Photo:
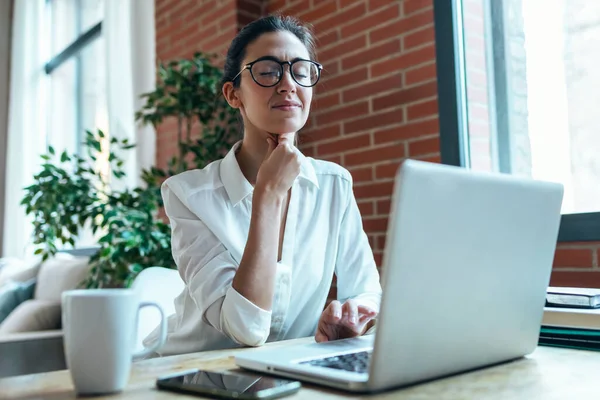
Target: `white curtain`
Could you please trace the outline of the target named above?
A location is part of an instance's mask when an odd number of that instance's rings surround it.
[[[49,109],[49,102],[55,102],[56,92],[44,70],[44,66],[49,58],[49,27],[47,23],[47,0],[15,0],[14,4],[6,168],[5,209],[2,256],[23,257],[31,254],[31,220],[25,215],[24,208],[19,204],[24,194],[23,188],[31,183],[34,175],[40,169],[40,155],[44,153],[49,139],[60,148],[61,140],[69,143],[69,137],[59,137],[66,130],[57,128],[56,119],[64,120],[63,116],[53,116]],[[137,126],[133,115],[143,104],[139,94],[152,91],[155,86],[155,21],[153,0],[104,0],[104,9],[102,33],[106,54],[106,92],[109,135],[122,139],[127,138],[138,147],[124,152],[126,178],[119,182],[113,182],[116,189],[141,185],[140,175],[142,168],[148,168],[155,163],[155,133],[153,128]],[[62,105],[53,105],[61,109]]]
[[[122,155],[126,159],[125,168],[126,176],[123,183],[113,182],[112,187],[119,189],[141,185],[140,175],[142,168],[148,168],[155,164],[155,149],[156,137],[154,129],[150,126],[142,127],[134,121],[134,113],[144,105],[139,95],[153,90],[155,86],[155,20],[153,0],[105,0],[105,14],[102,29],[106,44],[107,76],[107,93],[110,136],[121,139],[128,138],[130,142],[136,144],[136,149],[127,151]]]
[[[11,55],[7,153],[6,165],[5,212],[3,231],[3,256],[14,257],[22,257],[28,253],[27,248],[30,243],[30,235],[32,230],[31,221],[26,217],[24,209],[19,203],[24,193],[23,188],[31,183],[34,175],[38,171],[40,163],[40,155],[44,153],[46,144],[46,124],[44,87],[46,82],[44,67],[45,60],[38,44],[44,43],[45,24],[44,9],[45,0],[14,0]]]

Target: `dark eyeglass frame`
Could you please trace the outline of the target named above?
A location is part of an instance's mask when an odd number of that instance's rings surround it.
[[[307,59],[297,58],[291,61],[281,61],[273,57],[269,56],[265,56],[257,59],[245,65],[235,77],[230,82],[235,82],[237,78],[241,75],[244,70],[248,69],[253,80],[257,84],[262,87],[273,87],[279,84],[281,81],[285,72],[284,65],[289,65],[290,74],[293,80],[299,85],[303,87],[312,87],[316,85],[320,79],[323,66],[319,63],[315,61]],[[254,76],[252,70],[252,66],[257,63],[266,60],[272,61],[279,64],[281,72],[278,81],[271,85],[264,85],[258,82]],[[309,85],[305,85],[299,82],[294,75],[293,70],[293,65],[296,63],[301,61],[305,62],[309,62],[317,66],[317,79],[313,84]]]

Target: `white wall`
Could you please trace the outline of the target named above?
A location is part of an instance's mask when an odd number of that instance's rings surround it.
[[[6,164],[7,132],[7,128],[9,84],[10,52],[11,34],[12,0],[0,1],[0,227],[4,226],[4,197]],[[3,229],[0,229],[0,254],[2,254],[3,233]]]

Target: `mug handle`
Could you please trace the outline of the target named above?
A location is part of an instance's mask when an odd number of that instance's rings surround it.
[[[160,331],[160,335],[159,339],[153,346],[145,348],[138,352],[133,353],[132,357],[135,358],[144,357],[151,354],[161,348],[165,344],[167,336],[167,320],[164,313],[163,309],[157,303],[153,302],[140,302],[138,309],[138,319],[139,317],[139,311],[144,307],[150,306],[155,307],[159,311],[161,316]]]

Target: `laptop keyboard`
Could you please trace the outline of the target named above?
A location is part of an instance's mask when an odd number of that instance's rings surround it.
[[[371,352],[365,351],[354,353],[306,361],[299,363],[323,367],[343,370],[360,373],[364,373],[368,372],[368,367],[371,355]]]

